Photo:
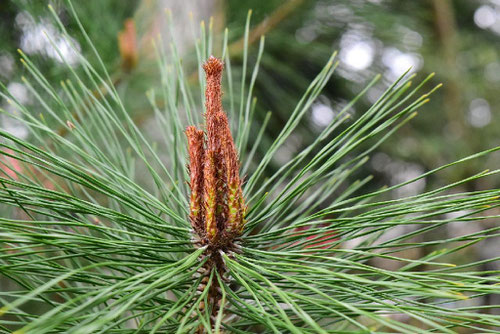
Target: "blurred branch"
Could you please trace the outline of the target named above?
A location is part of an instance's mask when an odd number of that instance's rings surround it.
[[[263,35],[267,33],[276,26],[282,21],[286,18],[296,9],[303,3],[303,0],[289,0],[280,6],[269,16],[260,23],[254,28],[250,32],[248,41],[249,45],[253,44],[256,41]],[[229,51],[230,55],[234,55],[239,54],[243,51],[244,43],[244,36],[237,41],[232,43],[229,47]]]
[[[137,48],[135,32],[135,26],[132,19],[127,19],[124,23],[124,30],[118,34],[120,52],[122,59],[122,64],[121,71],[112,76],[113,85],[115,86],[122,82],[124,76],[132,71],[137,66],[138,60],[138,50],[132,50],[131,47]],[[252,29],[249,34],[248,45],[255,43],[261,36],[266,34],[285,19],[302,4],[304,0],[291,0],[286,2],[274,10],[274,12]],[[239,39],[228,46],[230,55],[237,55],[243,53],[244,38]],[[107,88],[103,86],[93,92],[94,97],[99,99],[108,94]],[[147,119],[146,115],[140,114],[133,117],[134,122],[139,125]],[[57,131],[60,136],[66,135],[68,131],[67,127],[62,127]],[[189,76],[190,81],[195,81],[198,77],[196,72]],[[163,101],[157,101],[159,107],[163,106]],[[73,117],[77,118],[77,114],[73,113]]]

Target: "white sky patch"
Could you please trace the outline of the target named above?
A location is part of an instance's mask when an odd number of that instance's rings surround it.
[[[372,158],[370,163],[373,169],[384,174],[389,177],[391,186],[397,185],[414,179],[421,175],[425,172],[424,168],[420,164],[412,163],[408,163],[403,161],[391,159],[388,155],[382,152],[377,152]],[[426,178],[422,178],[418,180],[401,187],[394,190],[395,197],[398,198],[416,195],[423,192],[425,190],[426,182]]]
[[[0,76],[7,77],[9,77],[12,73],[14,69],[14,60],[12,56],[8,54],[0,54]]]
[[[472,210],[461,210],[453,212],[447,213],[445,215],[446,220],[447,219],[451,221],[447,225],[448,234],[455,237],[468,235],[480,232],[481,227],[476,224],[470,224],[470,222],[464,221],[459,221],[458,219],[467,217],[471,217],[473,212]]]
[[[403,42],[407,48],[412,49],[417,49],[421,47],[423,43],[423,38],[418,32],[411,30],[409,30],[403,34]]]
[[[342,62],[349,67],[354,70],[360,71],[365,69],[369,67],[373,62],[375,54],[375,47],[372,42],[368,41],[356,41],[358,42],[346,43],[347,45],[341,47],[339,56]]]
[[[69,65],[76,66],[79,62],[78,52],[80,52],[80,47],[77,41],[72,38],[70,40],[54,27],[51,23],[43,21],[37,23],[30,14],[26,12],[21,12],[16,17],[16,23],[22,32],[20,44],[20,48],[25,52],[29,54],[34,54],[36,53],[45,55],[63,64],[65,60]]]
[[[479,27],[483,29],[487,29],[492,31],[500,36],[500,1],[496,0],[490,0],[490,5],[482,5],[477,8],[474,14],[474,23]]]
[[[483,29],[487,29],[494,25],[497,20],[497,14],[496,10],[492,7],[488,5],[483,5],[479,7],[475,10],[474,17],[474,21],[477,26]]]
[[[461,211],[456,211],[447,213],[445,214],[445,218],[450,220],[470,215],[473,212],[469,210],[459,210]]]
[[[374,169],[378,172],[384,172],[385,168],[391,163],[391,161],[390,157],[386,154],[382,152],[378,152],[376,153],[375,153],[371,160],[371,164]]]
[[[468,122],[473,126],[477,128],[481,128],[489,124],[492,120],[491,109],[489,103],[483,99],[480,98],[472,100],[469,107],[468,118]]]
[[[24,139],[28,137],[28,129],[26,125],[22,122],[16,119],[2,115],[1,114],[0,122],[2,129],[15,136],[19,138]],[[17,82],[12,82],[7,85],[7,89],[14,99],[16,99],[18,103],[23,104],[29,103],[31,99],[28,89],[24,84]],[[5,104],[2,108],[11,113],[15,114],[19,114],[19,112],[13,104]]]
[[[2,129],[14,136],[22,139],[26,139],[27,138],[29,133],[27,128],[25,124],[24,124],[20,121],[15,119],[4,117],[3,116],[1,120],[2,124]]]
[[[319,127],[325,127],[330,124],[330,123],[333,119],[335,114],[333,110],[329,105],[322,103],[317,103],[312,106],[312,110],[311,117],[313,123]]]
[[[291,134],[282,146],[281,146],[273,157],[277,164],[281,165],[286,163],[290,161],[296,154],[297,150],[301,147],[302,143],[302,139],[300,135],[295,134]]]
[[[392,170],[391,185],[395,185],[409,181],[423,174],[424,170],[422,166],[414,163],[408,163],[392,162],[388,167],[389,170]],[[413,196],[421,193],[425,190],[426,182],[426,178],[422,178],[418,180],[401,187],[394,190],[396,197],[402,197]]]
[[[498,12],[497,13],[497,19],[495,23],[490,27],[490,31],[491,30],[498,35],[500,35],[500,11]]]
[[[12,82],[7,85],[7,89],[12,96],[21,104],[25,104],[25,103],[29,102],[29,96],[27,87],[24,84],[16,82]]]
[[[395,79],[402,75],[406,71],[411,67],[410,73],[414,72],[422,67],[423,63],[422,59],[420,55],[415,53],[406,53],[399,50],[391,47],[384,50],[382,57],[382,61],[384,65],[389,69],[387,74],[390,79]]]

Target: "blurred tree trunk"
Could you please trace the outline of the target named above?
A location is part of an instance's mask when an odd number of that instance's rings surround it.
[[[447,79],[444,86],[445,96],[445,107],[449,125],[449,128],[452,132],[452,137],[458,139],[466,134],[466,126],[464,116],[461,80],[462,75],[457,64],[457,54],[458,54],[456,26],[454,9],[450,0],[431,0],[434,14],[435,31],[442,51],[443,57],[444,73]]]

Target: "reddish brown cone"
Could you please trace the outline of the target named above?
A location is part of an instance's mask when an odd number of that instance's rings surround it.
[[[190,200],[190,220],[194,230],[202,240],[211,244],[226,244],[242,233],[244,223],[245,207],[239,174],[239,162],[233,139],[231,134],[227,116],[222,109],[222,100],[221,83],[223,64],[219,59],[211,56],[203,66],[206,74],[206,82],[205,103],[206,111],[205,115],[206,139],[204,132],[193,126],[188,127],[186,131],[190,160],[189,164],[191,195]]]

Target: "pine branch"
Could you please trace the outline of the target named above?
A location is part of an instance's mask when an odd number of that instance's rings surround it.
[[[262,333],[390,333],[454,333],[464,330],[493,334],[500,323],[495,307],[482,302],[483,297],[498,293],[499,271],[481,269],[499,258],[469,259],[468,252],[499,236],[500,189],[463,192],[464,183],[496,176],[500,170],[486,170],[410,197],[392,198],[392,191],[460,164],[498,152],[500,147],[482,151],[425,173],[405,183],[373,190],[370,177],[355,178],[376,148],[413,118],[439,86],[422,93],[431,75],[411,89],[415,76],[402,75],[372,106],[355,117],[347,113],[379,79],[377,75],[306,148],[271,175],[268,167],[309,111],[336,68],[335,53],[302,96],[285,125],[261,160],[251,165],[255,151],[246,149],[260,143],[266,121],[255,135],[251,130],[255,107],[253,90],[264,43],[262,38],[256,63],[249,71],[250,20],[245,29],[243,67],[252,74],[239,82],[233,81],[226,31],[223,50],[229,105],[227,116],[221,109],[221,61],[210,58],[212,37],[202,28],[196,49],[201,70],[206,59],[207,82],[202,80],[199,93],[191,86],[174,45],[168,57],[163,46],[156,47],[161,85],[147,93],[165,142],[152,144],[147,130],[136,125],[100,59],[94,65],[80,55],[80,69],[67,65],[68,77],[60,86],[52,85],[23,52],[22,61],[30,77],[24,81],[42,113],[39,117],[2,87],[1,95],[17,113],[5,113],[23,122],[31,136],[24,140],[0,129],[1,175],[0,202],[5,213],[0,220],[0,273],[16,286],[0,293],[2,325],[0,331],[20,333],[177,333],[211,332]],[[99,57],[69,1],[68,6],[90,49]],[[446,235],[445,226],[472,226],[461,235]],[[57,15],[54,19],[64,36],[69,37]],[[242,170],[249,174],[246,184],[241,181]],[[67,135],[60,135],[57,127],[66,127]],[[163,106],[156,105],[158,95],[166,102]],[[107,93],[94,93],[104,86]],[[207,125],[199,127],[203,116]]]

